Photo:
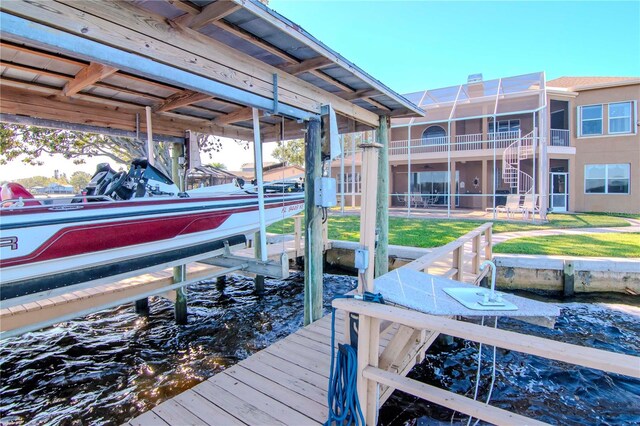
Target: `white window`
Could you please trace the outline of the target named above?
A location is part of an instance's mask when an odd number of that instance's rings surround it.
[[[580,136],[601,135],[602,133],[602,105],[591,105],[589,106],[583,106],[579,107],[578,116],[579,114],[579,126],[578,133]]]
[[[345,173],[342,180],[341,178],[337,183],[337,190],[339,194],[357,194],[361,192],[361,177],[359,172],[354,175],[350,173]],[[342,182],[344,182],[344,191],[342,186]]]
[[[425,130],[422,135],[422,145],[442,145],[447,143],[446,132],[444,128],[440,126],[436,125],[432,125]]]
[[[622,102],[620,103],[612,103],[608,105],[608,132],[612,134],[631,133],[632,123],[632,102]]]
[[[585,193],[590,194],[629,194],[630,168],[630,164],[591,164],[585,166]]]
[[[520,130],[520,119],[512,119],[510,120],[500,120],[496,122],[496,129],[495,127],[496,132],[516,132]],[[493,121],[491,118],[488,123],[488,133],[493,133],[494,130],[493,125]]]

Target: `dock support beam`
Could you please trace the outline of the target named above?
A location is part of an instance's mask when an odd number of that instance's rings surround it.
[[[378,167],[376,217],[376,229],[378,233],[378,237],[375,256],[375,278],[388,272],[389,265],[388,256],[388,223],[389,217],[388,213],[389,209],[389,165],[388,158],[389,136],[389,118],[385,116],[379,116],[379,127],[377,133],[377,141],[381,146],[379,152]]]
[[[254,279],[255,293],[259,295],[264,293],[264,289],[265,277],[264,275],[256,275]],[[259,242],[254,245],[254,255],[256,259],[262,259],[262,246]],[[254,242],[258,242],[262,240],[261,232],[256,232],[254,235]]]
[[[319,118],[312,118],[307,122],[305,138],[305,241],[304,276],[304,324],[307,325],[321,318],[322,314],[323,288],[323,249],[321,208],[315,206],[315,180],[320,178],[322,173],[321,150],[321,127]]]
[[[362,294],[365,290],[373,293],[374,265],[376,222],[377,193],[378,189],[377,175],[378,169],[378,157],[380,145],[376,143],[366,143],[360,145],[363,150],[362,159],[362,186],[361,209],[360,234],[360,248],[367,250],[368,256],[368,267],[363,273],[359,273],[358,278],[358,293]]]
[[[254,167],[258,193],[259,215],[259,232],[255,233],[254,239],[255,257],[263,261],[267,261],[268,255],[266,241],[266,232],[264,198],[263,169],[263,165],[262,142],[260,132],[259,112],[256,108],[252,108],[252,114],[254,138]],[[264,285],[265,279],[264,275],[256,275],[254,282],[255,284],[255,292],[261,295],[264,291]]]
[[[180,174],[180,169],[179,158],[184,155],[184,146],[180,144],[173,144],[172,147],[171,157],[172,161],[172,178],[182,192],[185,190],[184,180]],[[187,297],[184,287],[175,289],[176,295],[174,306],[176,324],[182,325],[187,324]],[[186,272],[186,265],[181,265],[173,268],[173,282],[178,283],[185,280]]]
[[[563,265],[563,295],[566,297],[570,297],[574,295],[575,289],[575,271],[574,262],[571,260],[564,260]]]

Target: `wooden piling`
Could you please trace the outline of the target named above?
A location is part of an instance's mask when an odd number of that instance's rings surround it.
[[[140,315],[147,316],[149,315],[149,307],[148,298],[144,298],[135,301],[135,312]]]
[[[575,271],[574,264],[572,260],[563,260],[563,294],[566,298],[574,295],[575,283]]]
[[[264,293],[264,289],[265,277],[264,275],[256,275],[254,279],[255,293],[259,295]],[[258,243],[254,245],[254,254],[256,259],[262,259],[262,252],[261,248],[263,247]],[[261,233],[257,231],[254,235],[254,241],[261,241]]]
[[[304,284],[304,324],[308,325],[322,317],[323,281],[323,265],[322,222],[321,209],[315,205],[315,180],[321,177],[322,170],[321,155],[321,132],[320,119],[312,118],[307,122],[305,138],[305,225],[304,229],[305,235]]]
[[[181,144],[173,144],[171,156],[172,162],[172,178],[182,192],[185,190],[184,185],[184,179],[181,178],[180,173],[180,169],[179,158],[184,155],[184,146]],[[176,291],[176,298],[174,303],[175,319],[177,324],[187,324],[187,296],[184,288],[178,288]],[[181,265],[173,268],[173,282],[176,283],[184,281],[186,272],[185,265]]]
[[[376,229],[378,232],[378,237],[375,255],[375,267],[374,276],[377,277],[387,273],[389,269],[388,252],[388,222],[389,200],[389,168],[388,159],[389,137],[389,117],[383,116],[379,116],[379,127],[377,133],[377,141],[381,146],[379,153],[378,164],[376,218]]]

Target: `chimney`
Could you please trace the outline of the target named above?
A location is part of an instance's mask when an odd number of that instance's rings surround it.
[[[483,96],[484,92],[483,77],[481,73],[476,74],[472,74],[468,76],[467,83],[468,89],[468,93],[470,97],[479,97]]]

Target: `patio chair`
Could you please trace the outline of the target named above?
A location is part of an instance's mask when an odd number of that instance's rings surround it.
[[[496,206],[496,212],[502,212],[506,213],[507,217],[510,218],[516,213],[521,211],[520,198],[520,194],[512,194],[508,195],[507,194],[506,205]]]
[[[435,194],[432,194],[424,198],[424,201],[425,207],[428,207],[436,205],[438,201],[438,193],[437,190]]]
[[[422,207],[426,207],[425,202],[425,201],[421,195],[412,195],[411,198],[411,203],[414,207],[418,207],[419,205]]]
[[[523,204],[519,207],[519,211],[521,211],[523,215],[523,219],[528,219],[529,214],[535,214],[535,212],[539,212],[538,201],[538,195],[526,194],[524,198]]]

